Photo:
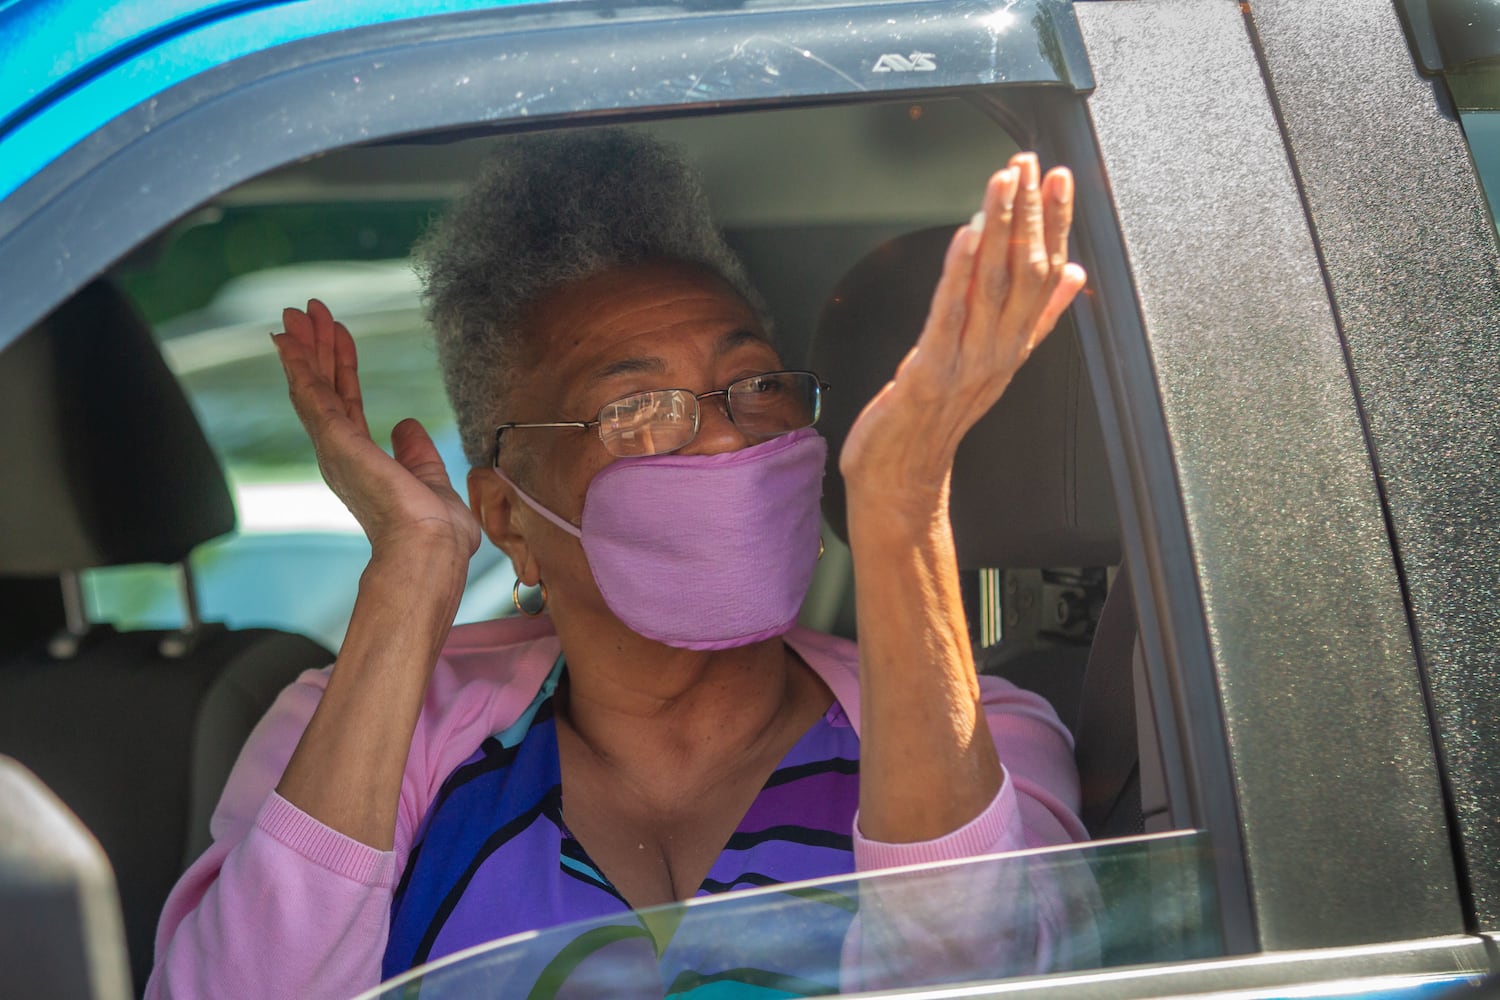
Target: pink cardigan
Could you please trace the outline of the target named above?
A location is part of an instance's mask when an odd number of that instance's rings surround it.
[[[243,749],[211,821],[212,846],[186,871],[168,898],[157,932],[154,969],[146,997],[287,998],[346,997],[378,984],[393,894],[426,810],[445,779],[485,738],[509,726],[530,704],[561,650],[549,619],[507,618],[455,628],[436,666],[412,740],[401,791],[393,851],[379,851],[334,831],[281,798],[274,790],[325,688],[329,668],[306,672],[281,694]],[[1087,836],[1076,817],[1079,794],[1070,736],[1044,699],[997,678],[982,677],[984,707],[1006,777],[993,803],[970,823],[935,841],[898,844],[874,842],[853,831],[855,864],[859,871],[1064,843]],[[852,642],[798,628],[785,639],[828,685],[856,729],[860,726],[857,655]]]

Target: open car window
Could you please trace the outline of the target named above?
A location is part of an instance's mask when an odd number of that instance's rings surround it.
[[[318,296],[349,326],[357,341],[364,401],[375,440],[388,449],[390,428],[403,417],[417,417],[432,436],[460,493],[468,470],[443,388],[408,254],[413,242],[453,196],[467,186],[495,146],[493,138],[457,138],[337,150],[251,180],[186,216],[114,269],[117,279],[155,330],[162,352],[190,400],[232,486],[239,523],[235,534],[200,547],[191,558],[203,617],[235,627],[277,627],[307,635],[335,650],[342,640],[369,548],[356,523],[322,481],[307,439],[290,405],[268,333],[280,329],[280,310]],[[912,229],[963,222],[988,174],[1018,146],[981,106],[952,97],[638,124],[689,152],[702,176],[715,216],[769,303],[779,349],[788,364],[801,365],[828,293],[846,269],[882,242]],[[133,566],[91,570],[83,575],[92,619],[128,628],[176,628],[182,616],[178,577],[170,567]],[[459,623],[513,614],[509,560],[486,540],[472,563]],[[826,580],[810,599],[805,623],[828,630],[852,630],[841,543],[830,532]],[[850,149],[867,158],[855,165],[846,158]]]
[[[268,337],[284,306],[320,296],[350,326],[359,347],[363,396],[382,445],[397,418],[416,415],[434,435],[460,490],[466,469],[423,322],[419,286],[404,256],[427,220],[472,177],[495,140],[460,138],[334,150],[242,184],[180,221],[152,249],[117,268],[118,278],[146,316],[229,475],[240,519],[237,534],[201,548],[193,557],[205,617],[237,626],[273,626],[309,635],[333,649],[340,643],[369,546],[322,481],[290,405]],[[1175,813],[1169,807],[1155,731],[1179,728],[1136,697],[1137,712],[1100,751],[1119,750],[1127,764],[1142,746],[1151,748],[1143,806],[1101,836],[1177,829],[1165,837],[1028,854],[955,868],[695,902],[618,921],[548,931],[421,977],[423,995],[460,995],[483,981],[495,997],[532,989],[516,980],[577,959],[578,975],[654,984],[665,967],[631,958],[617,968],[611,955],[639,947],[647,931],[652,955],[676,943],[733,940],[727,930],[750,920],[763,952],[785,942],[786,928],[813,927],[820,950],[799,973],[807,994],[847,986],[914,986],[1211,957],[1226,952],[1210,832],[1190,832],[1189,791],[1177,780]],[[907,234],[950,229],[967,218],[986,177],[1019,146],[1017,122],[990,100],[926,97],[634,123],[684,148],[700,169],[715,215],[770,305],[784,360],[805,364],[829,293],[863,257]],[[1094,543],[1103,554],[1087,567],[1047,559],[1044,548],[1014,556],[1020,569],[968,572],[981,668],[1050,697],[1067,727],[1078,723],[1083,674],[1105,596],[1118,577],[1119,545]],[[174,576],[162,567],[121,567],[88,573],[96,617],[130,627],[173,626],[178,613]],[[830,531],[828,550],[804,613],[804,623],[853,637],[848,552]],[[474,562],[459,621],[510,615],[512,571],[488,542]],[[839,949],[854,911],[876,912],[881,900],[898,922],[861,938],[886,941],[848,968]],[[860,408],[850,357],[833,348],[826,360],[831,407]],[[672,971],[666,984],[777,963],[724,953]],[[926,939],[937,949],[968,939],[971,954],[956,963],[904,965],[902,940]],[[1124,714],[1137,680],[1133,628],[1105,640],[1120,645]],[[1096,440],[1081,459],[1105,485],[1096,501],[1113,508],[1103,447]],[[889,339],[897,360],[915,334],[915,327],[861,331],[865,344]],[[968,488],[969,521],[982,522],[998,500]],[[1068,362],[1070,402],[1088,375],[1075,343]],[[1037,429],[1022,444],[1050,456],[1048,435]],[[1041,407],[1051,390],[1040,385],[1020,405]]]

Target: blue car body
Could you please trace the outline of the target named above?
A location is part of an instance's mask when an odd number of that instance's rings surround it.
[[[12,55],[0,63],[0,200],[7,196],[46,165],[127,110],[211,68],[285,44],[345,30],[435,14],[491,9],[512,4],[490,2],[390,0],[355,4],[326,0],[245,0],[211,3],[135,0],[98,5],[59,0],[14,0],[0,8],[0,33]]]

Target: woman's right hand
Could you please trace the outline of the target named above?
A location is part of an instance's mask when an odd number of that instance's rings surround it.
[[[426,690],[461,597],[469,560],[479,544],[480,527],[451,485],[431,439],[415,420],[403,420],[392,433],[394,459],[372,440],[364,414],[353,339],[322,303],[311,299],[306,310],[284,310],[285,334],[272,335],[287,378],[292,403],[314,446],[322,476],[360,523],[372,545],[371,562],[361,580],[345,637],[318,703],[277,785],[277,792],[294,806],[347,837],[383,852],[393,849],[405,766]]]
[[[432,546],[445,546],[464,566],[480,544],[480,526],[460,496],[452,487],[435,446],[419,422],[408,417],[392,429],[393,458],[372,440],[364,415],[354,341],[344,324],[335,321],[325,304],[313,298],[305,311],[287,307],[283,314],[285,332],[272,337],[287,379],[291,401],[313,444],[323,478],[362,526],[376,556],[411,548],[432,555]]]

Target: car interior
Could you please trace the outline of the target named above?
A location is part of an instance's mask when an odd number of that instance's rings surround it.
[[[235,510],[220,465],[144,323],[117,289],[101,280],[83,289],[7,351],[0,367],[0,391],[25,429],[6,449],[11,471],[28,489],[4,491],[5,520],[27,530],[5,532],[0,548],[0,572],[12,577],[50,577],[62,599],[62,624],[9,647],[0,679],[0,725],[5,753],[24,763],[71,808],[98,839],[117,874],[133,968],[149,969],[157,913],[184,866],[207,846],[209,815],[242,743],[278,691],[304,669],[329,663],[330,653],[306,638],[271,629],[232,629],[198,620],[186,557],[193,547],[233,529]],[[144,562],[173,565],[182,576],[182,626],[171,630],[122,630],[88,620],[79,573],[92,568]]]
[[[0,587],[9,599],[0,628],[0,750],[39,776],[96,837],[115,872],[136,992],[149,974],[156,918],[175,877],[209,842],[208,818],[240,746],[279,690],[303,670],[331,663],[333,642],[289,620],[202,621],[194,552],[247,519],[234,439],[271,412],[283,429],[292,418],[265,333],[279,324],[278,302],[247,326],[191,330],[140,291],[196,280],[162,270],[184,233],[275,206],[379,216],[379,205],[437,206],[460,188],[493,143],[489,135],[468,132],[334,150],[227,190],[210,206],[185,205],[179,222],[84,288],[0,355],[0,413],[7,427],[0,458],[14,487],[0,494]],[[985,179],[1017,146],[982,104],[941,97],[631,122],[684,147],[699,166],[718,219],[770,305],[785,360],[814,369],[830,384],[821,425],[833,456],[865,401],[887,380],[919,329],[948,237],[974,210]],[[965,441],[953,479],[952,512],[973,636],[981,668],[1046,695],[1075,735],[1087,829],[1099,839],[1171,828],[1129,580],[1097,408],[1076,334],[1065,322],[1027,364],[1002,401]],[[805,623],[854,638],[852,580],[843,535],[842,487],[834,464],[825,487],[828,550],[803,613]],[[150,563],[178,596],[175,625],[149,627],[88,591],[91,574]],[[232,406],[216,405],[172,361],[211,339],[225,349],[218,382],[245,380]],[[302,255],[291,239],[243,259],[236,277],[264,268],[309,268],[298,296],[325,295],[312,275],[331,258]],[[358,570],[335,581],[271,573],[250,580],[256,590],[340,587],[352,602]],[[381,315],[403,317],[402,338],[424,345],[414,289]],[[389,240],[349,231],[346,258],[389,259]],[[466,604],[461,618],[511,614],[508,575],[499,596]],[[398,411],[404,398],[372,369],[364,395]],[[439,393],[431,360],[418,378]],[[361,316],[342,314],[359,339]]]

